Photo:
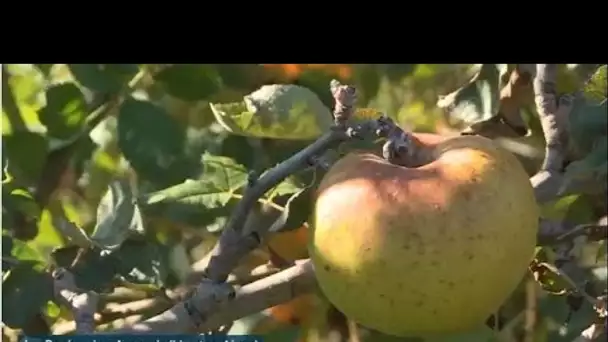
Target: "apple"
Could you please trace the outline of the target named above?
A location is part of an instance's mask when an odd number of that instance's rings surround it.
[[[489,139],[477,136],[444,137],[432,134],[414,134],[418,160],[408,160],[409,167],[392,164],[373,153],[353,152],[340,159],[326,173],[318,187],[309,242],[309,252],[320,288],[331,303],[349,318],[364,326],[389,335],[408,337],[422,337],[465,333],[482,325],[507,299],[524,276],[535,251],[539,211],[528,176],[516,157]]]

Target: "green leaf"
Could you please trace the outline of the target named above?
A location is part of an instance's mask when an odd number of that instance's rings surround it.
[[[169,270],[169,247],[162,245],[155,241],[144,240],[140,241],[130,239],[124,242],[121,247],[114,256],[119,261],[118,266],[118,277],[122,280],[134,284],[141,284],[152,285],[158,287],[164,286]]]
[[[220,90],[221,84],[221,80],[219,74],[213,65],[199,64],[177,64],[164,69],[155,76],[155,80],[160,83],[169,94],[178,98],[189,101],[195,101],[202,100],[212,95]]]
[[[87,105],[84,96],[78,87],[73,83],[65,83],[63,84],[55,85],[46,91],[47,104],[40,112],[40,121],[47,127],[49,135],[60,139],[68,139],[79,132],[85,122],[87,114]]]
[[[608,252],[608,240],[604,240],[599,243],[599,247],[597,252],[596,255],[596,260],[595,258],[596,263],[597,263],[602,260],[606,260]]]
[[[353,64],[355,82],[357,85],[357,95],[359,106],[367,106],[372,99],[377,95],[380,89],[381,79],[382,75],[376,65],[372,64]]]
[[[93,91],[104,93],[116,93],[126,86],[128,81],[136,75],[139,70],[138,64],[68,64],[69,70],[77,81],[83,86]]]
[[[134,233],[139,234],[144,234],[143,219],[138,205],[129,185],[125,180],[117,181],[111,183],[108,190],[99,203],[97,213],[97,222],[93,233],[90,238],[100,249],[111,252],[117,250],[126,239]]]
[[[265,155],[255,147],[255,144],[260,145],[261,143],[259,139],[245,137],[231,134],[227,134],[227,136],[223,139],[219,148],[216,154],[233,158],[238,163],[243,165],[249,169],[255,169],[256,165],[263,164],[260,159],[264,159]],[[253,140],[253,144],[249,142]]]
[[[3,242],[2,246],[3,248],[2,253],[3,257],[11,257],[19,261],[26,261],[38,263],[42,265],[46,264],[46,260],[43,255],[23,241],[14,238],[7,234],[3,232],[2,237]]]
[[[156,205],[145,207],[146,212],[152,212],[156,215],[161,215],[172,222],[179,224],[185,224],[194,227],[199,227],[203,229],[209,225],[216,223],[217,219],[220,218],[229,216],[232,208],[236,201],[232,201],[226,206],[213,208],[201,207],[200,205],[179,203],[180,202],[163,203],[160,207]]]
[[[17,131],[9,135],[2,135],[3,145],[3,151],[10,162],[10,166],[11,174],[25,184],[36,184],[40,176],[48,155],[49,150],[47,141],[43,135],[38,133],[27,131]]]
[[[112,283],[117,273],[118,265],[118,260],[111,254],[107,254],[98,249],[82,249],[76,245],[54,249],[51,255],[57,267],[69,268],[75,279],[76,286],[85,291],[95,291],[101,293],[107,293],[111,291],[112,287]],[[77,263],[73,263],[78,255],[80,255]]]
[[[583,155],[592,150],[597,140],[608,135],[608,109],[606,100],[600,103],[589,100],[582,96],[576,96],[573,102],[569,117],[570,137],[576,149]]]
[[[563,279],[558,268],[546,262],[537,261],[535,260],[531,266],[531,269],[535,280],[545,292],[554,295],[562,296],[569,292],[572,289],[569,283]],[[539,259],[545,259],[541,258],[539,253]]]
[[[479,71],[467,85],[445,96],[440,97],[437,106],[445,110],[448,118],[470,125],[476,124],[487,121],[496,116],[499,110],[501,74],[507,70],[506,64],[483,64]]]
[[[607,65],[603,65],[596,71],[589,81],[585,86],[584,91],[585,96],[589,98],[597,101],[601,101],[605,100],[608,96],[608,88]]]
[[[181,184],[146,195],[144,200],[146,204],[164,203],[176,202],[186,204],[195,205],[210,209],[225,206],[247,183],[248,173],[244,166],[236,163],[230,158],[204,153],[203,158],[204,170],[203,172],[204,178],[200,180],[188,180]]]
[[[257,72],[261,71],[263,67],[258,64],[215,64],[222,81],[223,86],[235,89],[243,89],[247,90],[256,81]]]
[[[25,262],[10,270],[4,277],[2,284],[2,322],[13,329],[23,328],[30,320],[34,316],[40,312],[45,306],[47,302],[53,298],[53,282],[51,276],[43,270],[41,266],[33,262]]]
[[[269,232],[287,231],[299,228],[309,219],[313,209],[313,198],[312,198],[314,190],[315,180],[314,180],[306,187],[294,193],[288,200],[285,206],[285,210],[278,217],[270,228]]]
[[[564,182],[559,193],[567,193],[574,184],[589,183],[589,190],[584,192],[592,193],[596,191],[601,191],[607,188],[608,164],[608,160],[606,157],[608,154],[608,136],[602,136],[597,142],[593,149],[587,156],[580,160],[574,161],[567,166],[564,176]]]
[[[35,220],[39,218],[41,213],[41,210],[31,193],[25,189],[20,187],[16,188],[7,184],[3,184],[2,193],[3,204],[8,210],[17,211],[25,215],[28,219]]]
[[[140,176],[163,187],[182,182],[193,170],[196,165],[185,157],[185,131],[163,108],[146,101],[142,101],[130,98],[122,104],[118,118],[118,144],[125,157]]]
[[[58,320],[56,319],[60,318],[61,312],[61,307],[54,302],[52,301],[47,301],[47,302],[43,309],[44,314],[48,317],[53,320]]]
[[[569,308],[565,297],[551,296],[547,296],[539,301],[538,308],[539,317],[546,322],[542,322],[549,327],[548,335],[546,341],[555,342],[569,342],[574,341],[579,337],[581,332],[589,326],[596,316],[591,306],[587,301],[583,301],[582,306],[579,310],[573,313],[569,322],[565,322],[568,316]]]
[[[268,198],[271,199],[280,196],[293,194],[300,191],[301,187],[297,184],[297,180],[295,180],[291,177],[282,182],[268,192]]]
[[[37,69],[41,72],[47,77],[48,77],[52,68],[54,64],[34,64]]]
[[[300,86],[275,84],[265,86],[246,96],[242,102],[226,104],[210,104],[215,117],[222,126],[233,134],[262,138],[293,140],[300,140],[315,139],[330,127],[333,122],[333,117],[330,111],[321,101],[317,95],[308,89]]]
[[[389,80],[393,82],[401,81],[405,77],[411,74],[415,71],[417,64],[382,64],[380,66],[386,74]]]

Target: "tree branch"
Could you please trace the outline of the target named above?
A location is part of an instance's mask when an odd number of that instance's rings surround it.
[[[539,225],[538,244],[541,245],[550,245],[562,243],[584,235],[586,236],[588,241],[598,241],[608,239],[608,233],[607,218],[605,215],[595,223],[587,224],[575,224],[571,222],[545,219],[540,219]]]
[[[67,307],[71,308],[76,324],[76,333],[86,334],[94,332],[95,328],[94,315],[98,304],[99,296],[93,292],[81,292],[76,286],[74,276],[68,271],[64,269],[59,269],[53,272],[55,297],[64,303]]]
[[[304,149],[272,169],[257,180],[246,190],[243,198],[236,207],[212,252],[206,272],[208,278],[218,283],[225,281],[232,270],[241,259],[260,244],[261,238],[269,227],[260,227],[257,231],[247,232],[241,231],[249,213],[259,198],[290,175],[309,165],[313,157],[322,153],[339,142],[345,140],[349,137],[344,130],[332,130]]]
[[[536,64],[536,74],[533,85],[536,106],[542,127],[546,144],[544,161],[539,172],[531,178],[539,203],[544,203],[553,199],[557,196],[562,183],[562,174],[566,157],[568,138],[568,115],[572,107],[572,96],[562,96],[558,103],[556,91],[557,64]]]
[[[535,96],[535,101],[546,141],[546,150],[545,159],[541,169],[548,170],[561,171],[563,166],[565,150],[564,137],[566,120],[558,113],[558,109],[556,93],[557,64],[537,64],[537,70],[535,79],[533,85]]]
[[[199,284],[199,290],[187,300],[176,305],[169,310],[147,320],[129,327],[111,333],[154,333],[207,331],[213,330],[240,318],[288,301],[298,295],[312,291],[316,285],[312,263],[307,259],[298,261],[296,265],[265,278],[246,285],[236,291],[234,298],[229,299],[218,305],[213,305],[212,311],[209,298],[214,297],[207,291],[217,286],[216,284],[206,288]],[[186,306],[191,306],[206,314],[201,322],[192,322],[192,316],[186,310]]]

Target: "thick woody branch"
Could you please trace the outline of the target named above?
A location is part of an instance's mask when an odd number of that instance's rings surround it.
[[[83,334],[92,333],[95,329],[94,314],[96,310],[99,298],[97,294],[93,292],[81,292],[76,286],[74,276],[69,272],[64,269],[59,269],[53,272],[54,282],[54,290],[56,298],[67,306],[71,308],[76,324],[76,332]]]
[[[565,146],[564,141],[566,119],[558,113],[557,94],[556,95],[557,64],[537,64],[536,77],[533,84],[535,96],[535,102],[540,119],[546,143],[546,150],[545,159],[541,169],[546,170],[561,171],[563,166]]]
[[[542,127],[546,144],[544,161],[539,172],[531,178],[539,203],[544,203],[553,199],[557,196],[562,183],[562,176],[568,141],[568,115],[572,107],[572,96],[563,96],[558,100],[556,92],[557,64],[536,64],[536,74],[533,85],[536,106]]]
[[[161,333],[207,331],[216,329],[237,319],[285,302],[298,295],[310,292],[315,288],[316,282],[312,265],[309,260],[296,261],[296,265],[265,278],[246,285],[237,290],[234,296],[214,305],[209,305],[216,301],[212,293],[208,291],[223,285],[208,283],[208,287],[204,290],[199,284],[199,290],[192,297],[157,316],[127,328],[115,331],[112,333]],[[204,312],[201,322],[193,322],[188,307],[193,307],[200,312]]]

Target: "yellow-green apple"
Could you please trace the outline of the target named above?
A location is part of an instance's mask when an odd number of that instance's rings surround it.
[[[483,324],[509,296],[521,281],[534,254],[538,227],[539,211],[528,176],[515,156],[499,147],[492,140],[477,136],[442,137],[434,134],[414,134],[419,161],[414,168],[389,163],[374,153],[354,152],[343,157],[330,168],[319,185],[309,243],[309,251],[319,285],[329,301],[348,317],[362,325],[390,335],[403,336],[427,336],[466,332]]]

